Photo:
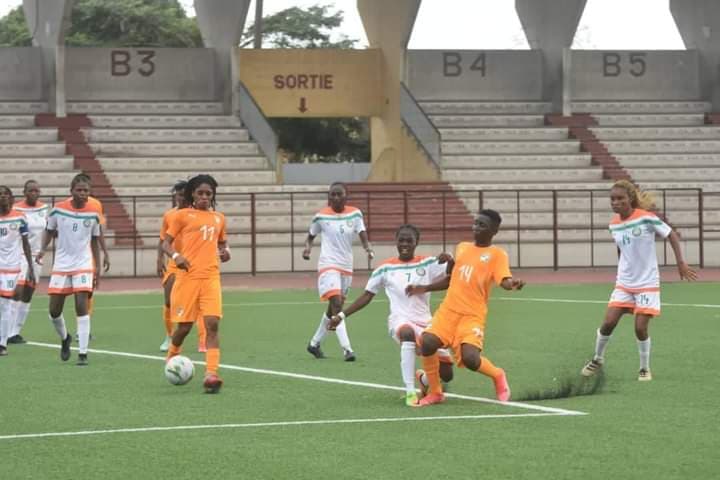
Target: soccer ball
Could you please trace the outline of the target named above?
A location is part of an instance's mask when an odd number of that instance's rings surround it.
[[[174,385],[183,385],[189,382],[193,378],[194,372],[194,365],[188,357],[177,355],[167,360],[164,371],[165,376],[170,383]]]

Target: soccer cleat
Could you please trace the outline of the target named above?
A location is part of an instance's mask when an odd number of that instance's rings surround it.
[[[6,356],[8,355],[8,351],[6,347],[2,346],[0,346],[0,356]]]
[[[68,361],[70,357],[71,352],[70,351],[70,346],[72,342],[72,336],[68,333],[65,339],[61,343],[61,348],[60,357],[62,361]]]
[[[307,349],[307,351],[311,354],[317,359],[321,359],[326,358],[319,345],[313,346],[312,344],[308,344]]]
[[[641,369],[640,368],[638,377],[638,381],[651,381],[652,379],[652,375],[650,371],[651,370]]]
[[[429,385],[424,384],[421,378],[425,375],[425,371],[422,369],[418,369],[415,373],[415,378],[419,385],[420,393],[419,398],[421,399],[427,395],[429,390]]]
[[[494,383],[496,392],[496,399],[502,402],[506,402],[510,400],[511,392],[507,379],[507,377],[504,370],[500,369],[501,373],[494,379]]]
[[[214,394],[219,392],[223,384],[222,379],[215,374],[206,374],[203,385],[206,393],[210,394]]]
[[[18,334],[8,338],[8,344],[24,344],[28,342],[20,335]]]
[[[356,357],[353,351],[349,350],[344,350],[344,361],[349,362],[354,362],[356,359]]]
[[[76,363],[77,366],[87,366],[88,364],[88,358],[87,354],[79,354],[78,357],[78,359]]]
[[[166,352],[168,351],[171,339],[171,336],[166,336],[165,339],[160,346],[160,351],[162,352]]]
[[[421,407],[437,404],[443,403],[445,401],[445,397],[443,393],[430,393],[424,397],[417,402],[416,406]]]
[[[414,392],[407,392],[405,396],[405,405],[408,406],[413,407],[417,406],[418,402],[418,397],[416,393]]]
[[[602,368],[602,362],[593,359],[585,365],[581,371],[581,375],[587,377],[593,376],[595,374]]]

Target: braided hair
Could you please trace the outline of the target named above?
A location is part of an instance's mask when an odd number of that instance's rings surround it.
[[[218,185],[217,181],[210,174],[199,174],[189,179],[184,191],[184,198],[188,205],[194,205],[193,195],[194,191],[202,184],[206,184],[211,187],[213,194],[210,204],[211,209],[215,209],[216,205],[216,192]]]

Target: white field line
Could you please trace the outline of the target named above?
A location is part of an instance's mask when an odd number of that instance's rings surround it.
[[[369,388],[388,390],[404,391],[403,387],[325,377],[265,369],[260,369],[235,365],[221,364],[220,367],[227,370],[233,370],[259,374],[270,375],[329,383],[364,387]],[[502,402],[493,399],[448,393],[447,397],[518,408],[562,415],[585,415],[585,412],[576,411],[537,405],[520,402]],[[161,361],[165,361],[165,357],[150,355],[105,350],[89,349],[91,353]],[[35,342],[27,342],[28,345],[57,349],[59,345]],[[205,365],[204,361],[192,361],[197,365]]]
[[[476,415],[446,416],[381,418],[312,420],[279,422],[242,423],[207,425],[186,425],[159,427],[147,427],[92,430],[68,432],[56,432],[4,435],[0,436],[0,441],[5,440],[30,439],[40,438],[82,436],[124,433],[157,432],[188,430],[228,429],[282,427],[293,426],[377,423],[412,422],[425,421],[468,420],[554,416],[560,416],[564,414],[550,413],[521,413],[517,414],[498,414]]]

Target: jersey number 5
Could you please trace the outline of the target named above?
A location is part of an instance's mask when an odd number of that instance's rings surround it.
[[[207,240],[212,241],[214,236],[215,228],[216,227],[212,226],[203,225],[200,229],[203,235],[203,240]]]

